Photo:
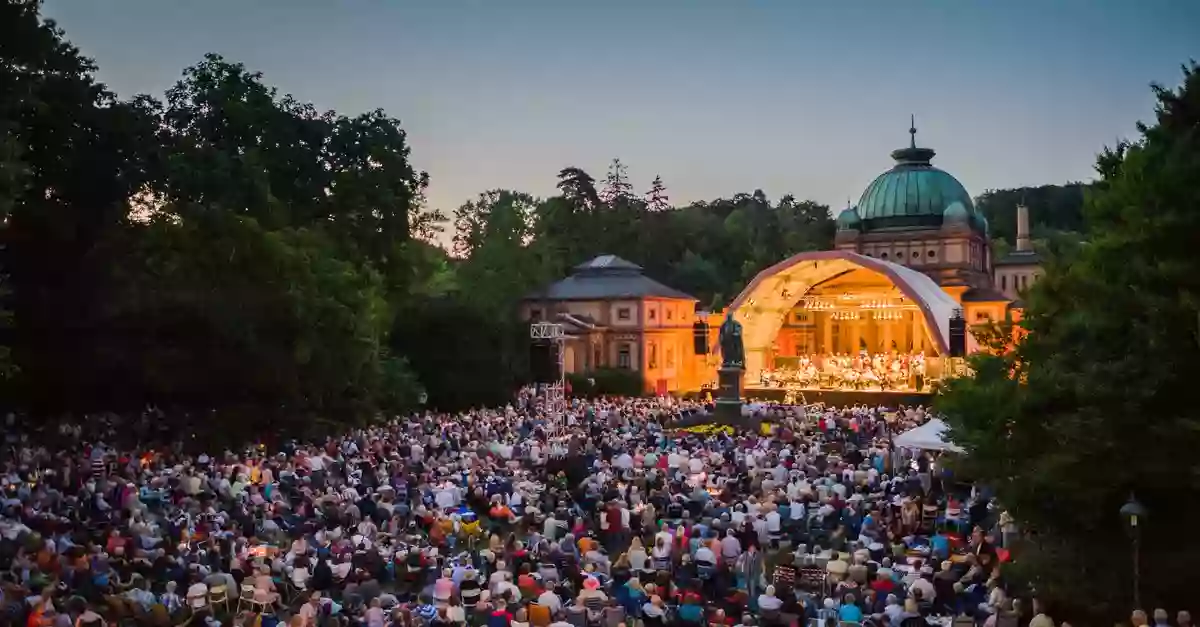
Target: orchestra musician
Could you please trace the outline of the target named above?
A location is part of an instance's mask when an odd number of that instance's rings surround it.
[[[794,389],[877,390],[882,391],[907,389],[921,391],[925,386],[925,368],[924,355],[920,353],[904,354],[897,352],[870,354],[861,350],[858,354],[808,355],[799,356],[792,366],[760,371],[759,378],[764,387]]]

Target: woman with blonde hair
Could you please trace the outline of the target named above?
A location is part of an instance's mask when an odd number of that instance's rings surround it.
[[[648,560],[648,555],[640,537],[634,536],[627,552],[625,553],[630,569],[636,572],[644,572],[646,569],[646,564]]]
[[[660,571],[664,571],[668,570],[670,566],[672,553],[671,546],[665,538],[660,535],[655,538],[655,544],[651,552],[653,569]]]

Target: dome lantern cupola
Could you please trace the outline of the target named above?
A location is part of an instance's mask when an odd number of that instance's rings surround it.
[[[861,224],[861,220],[856,208],[848,204],[846,208],[838,214],[836,219],[837,229],[840,231],[855,231],[859,230]]]
[[[910,118],[910,147],[894,150],[891,154],[892,158],[899,164],[904,164],[920,166],[931,166],[931,162],[936,153],[932,148],[921,148],[916,145],[915,138],[917,130],[915,126],[915,115]]]
[[[940,228],[946,219],[958,220],[965,214],[967,224],[977,230],[982,230],[972,199],[962,184],[950,174],[932,165],[932,160],[936,153],[933,149],[918,146],[915,140],[916,128],[914,118],[909,129],[910,145],[890,153],[896,163],[892,168],[877,177],[864,191],[857,206],[858,230],[865,232],[881,229]]]

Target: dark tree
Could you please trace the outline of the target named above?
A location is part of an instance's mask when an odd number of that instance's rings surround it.
[[[628,168],[618,158],[614,158],[610,164],[605,180],[604,186],[599,195],[601,201],[611,207],[629,203],[633,198],[633,187],[628,178]]]
[[[668,210],[671,208],[664,184],[660,176],[656,176],[652,182],[651,189],[645,194],[645,200],[647,209],[655,212]]]
[[[601,204],[596,187],[595,179],[582,169],[570,166],[561,170],[558,174],[558,180],[557,187],[565,198],[575,204],[579,208],[592,210]]]
[[[1016,552],[1018,571],[1030,576],[1039,593],[1095,624],[1128,616],[1132,600],[1130,538],[1118,510],[1133,493],[1151,512],[1140,524],[1143,608],[1184,607],[1194,598],[1194,588],[1178,576],[1200,557],[1196,543],[1188,541],[1200,510],[1200,480],[1193,457],[1200,446],[1200,413],[1191,396],[1200,375],[1200,259],[1194,253],[1200,227],[1200,79],[1200,65],[1185,67],[1183,84],[1177,91],[1155,87],[1158,105],[1155,123],[1140,127],[1142,138],[1101,154],[1097,168],[1102,177],[1088,197],[1084,211],[1090,239],[1069,262],[1052,262],[1044,278],[1031,289],[1022,326],[1028,331],[1012,351],[973,357],[973,377],[952,381],[939,403],[953,424],[950,437],[967,449],[960,470],[990,485],[1028,533]]]

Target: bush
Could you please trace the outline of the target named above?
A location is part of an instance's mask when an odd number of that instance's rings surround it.
[[[583,373],[571,373],[567,375],[567,380],[571,388],[573,396],[587,398],[604,395],[615,396],[644,396],[646,390],[644,381],[640,373],[632,370],[613,368],[603,368]]]

